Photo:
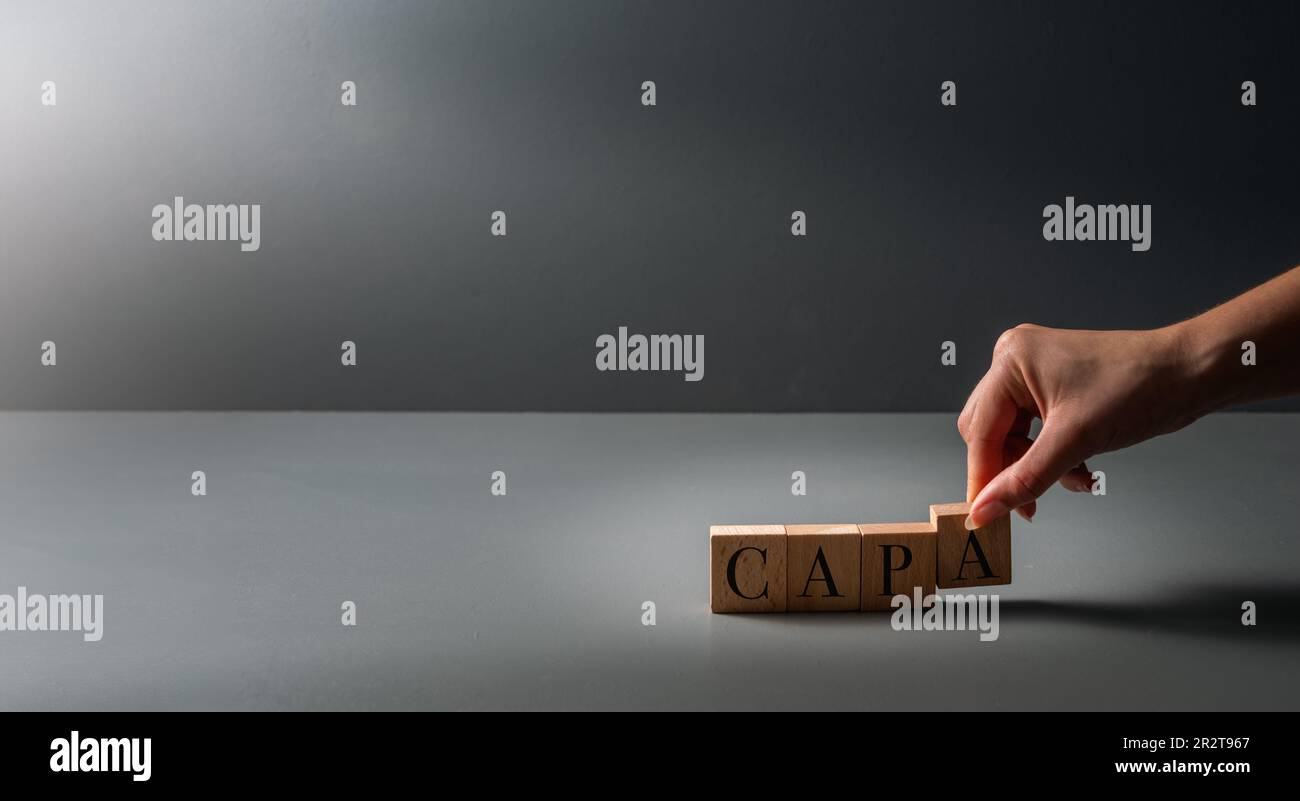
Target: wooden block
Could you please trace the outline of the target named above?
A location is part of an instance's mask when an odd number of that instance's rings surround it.
[[[937,584],[939,588],[954,588],[1008,584],[1012,581],[1011,532],[1009,515],[1005,515],[974,531],[967,531],[963,525],[971,507],[969,503],[931,505],[931,522],[936,527],[938,540],[937,559]]]
[[[710,585],[711,609],[713,613],[762,612],[784,612],[786,608],[786,573],[787,539],[785,526],[780,525],[752,525],[748,526],[710,526]]]
[[[897,594],[912,596],[915,588],[920,587],[922,598],[935,593],[936,586],[937,533],[934,524],[925,522],[914,523],[862,524],[858,526],[862,536],[862,592],[861,607],[863,611],[887,611],[892,609],[891,600]]]
[[[861,535],[856,525],[787,525],[787,611],[858,611],[861,603]]]

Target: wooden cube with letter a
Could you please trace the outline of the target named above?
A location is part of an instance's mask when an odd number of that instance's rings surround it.
[[[787,525],[787,611],[858,611],[861,603],[861,535],[856,525],[842,524],[838,525]]]
[[[931,505],[931,522],[935,525],[938,539],[937,564],[937,583],[939,588],[961,588],[965,587],[1010,584],[1012,579],[1011,532],[1009,515],[1005,515],[974,531],[968,531],[964,524],[970,508],[970,503]]]
[[[934,524],[923,522],[914,523],[860,524],[858,527],[862,535],[862,600],[861,607],[863,611],[884,611],[892,609],[891,599],[900,593],[912,597],[915,588],[920,588],[922,598],[935,593],[936,584],[937,534]]]
[[[715,613],[748,612],[784,612],[786,608],[786,528],[782,525],[752,525],[748,526],[710,526],[710,586],[711,610]]]

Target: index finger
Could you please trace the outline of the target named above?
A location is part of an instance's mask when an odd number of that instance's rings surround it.
[[[988,372],[973,391],[962,413],[962,435],[968,447],[967,462],[967,500],[972,501],[985,486],[1004,469],[1004,444],[1020,416],[1020,409],[997,374],[996,366]]]

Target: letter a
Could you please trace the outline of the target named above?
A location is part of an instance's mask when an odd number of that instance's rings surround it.
[[[943,92],[941,96],[941,104],[944,106],[953,106],[957,105],[956,86],[955,82],[951,81],[945,81],[940,85]]]
[[[1046,241],[1061,241],[1063,234],[1063,211],[1060,205],[1054,204],[1050,204],[1044,207],[1043,216],[1046,221],[1043,227],[1043,236]]]
[[[810,584],[816,581],[825,583],[827,589],[822,597],[843,597],[838,592],[825,557],[823,550],[819,547],[804,588],[799,597],[810,597],[808,591]],[[820,567],[821,576],[816,578],[815,574]]]
[[[974,531],[969,531],[968,537],[961,564],[955,578],[959,580],[964,580],[963,572],[966,564],[979,564],[983,573],[982,578],[997,578],[991,569]],[[976,559],[972,560],[966,558],[973,546]]]
[[[945,341],[941,343],[941,366],[955,366],[957,362],[957,358],[955,342],[951,341]]]
[[[617,370],[617,343],[613,335],[603,334],[596,339],[596,346],[598,350],[596,356],[596,366],[599,371]]]
[[[152,238],[156,241],[169,241],[173,239],[173,226],[171,205],[159,204],[152,209],[152,216],[155,221],[152,227]]]
[[[51,772],[62,772],[70,770],[71,763],[70,756],[70,745],[68,740],[64,738],[57,738],[51,742],[51,749],[54,753],[51,758],[49,764]]]

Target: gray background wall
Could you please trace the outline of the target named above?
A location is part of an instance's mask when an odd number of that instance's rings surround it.
[[[973,3],[553,2],[470,3],[7,2],[0,16],[0,409],[956,410],[983,369],[996,334],[1019,321],[1092,328],[1155,326],[1198,311],[1300,261],[1294,9],[1278,4]],[[1070,194],[1089,202],[1153,204],[1153,249],[1133,254],[1124,243],[1048,243],[1041,238],[1042,207]],[[179,193],[194,203],[262,203],[261,251],[241,254],[234,243],[154,243],[149,211]],[[597,373],[595,337],[617,329],[706,335],[706,379],[696,384],[669,373]],[[339,367],[338,343],[358,342],[359,366]],[[939,367],[940,341],[958,342],[958,367]],[[509,213],[509,236],[489,236],[491,210]],[[789,236],[791,210],[809,213],[809,236]],[[58,368],[40,367],[39,343],[58,342]],[[1259,107],[1239,105],[1241,80],[1259,84]],[[959,106],[939,105],[941,81],[958,81]],[[358,107],[340,106],[339,83],[357,81]],[[641,81],[657,81],[658,107],[640,106]],[[41,81],[57,81],[58,107],[40,105]]]

